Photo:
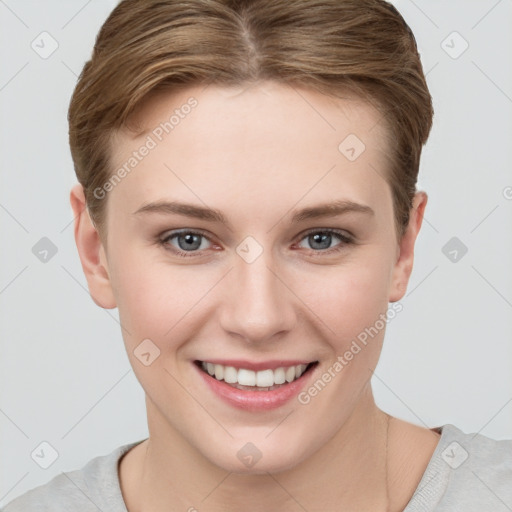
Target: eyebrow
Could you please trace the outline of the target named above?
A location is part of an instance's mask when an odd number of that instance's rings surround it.
[[[169,214],[176,214],[212,222],[217,222],[222,224],[229,225],[227,218],[221,211],[214,209],[176,201],[158,201],[144,205],[134,212],[134,215],[151,213],[171,215]],[[340,200],[304,208],[294,212],[291,221],[293,223],[301,222],[305,220],[328,217],[333,217],[353,212],[369,215],[374,215],[374,210],[368,206],[348,200]]]

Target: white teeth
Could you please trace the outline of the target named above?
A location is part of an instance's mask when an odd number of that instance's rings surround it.
[[[215,378],[218,380],[223,380],[224,376],[224,366],[217,364],[215,366]]]
[[[256,373],[253,371],[245,369],[244,370],[243,368],[238,370],[238,379],[237,379],[239,384],[249,386],[255,386],[256,384]]]
[[[224,379],[226,383],[236,383],[238,378],[238,370],[232,366],[228,366],[224,368]]]
[[[285,369],[281,367],[282,368],[278,368],[273,372],[274,374],[274,384],[283,384],[285,381]]]
[[[287,367],[280,367],[274,370],[268,369],[255,372],[251,370],[242,368],[238,369],[234,367],[206,362],[202,362],[202,368],[218,380],[223,380],[227,383],[232,384],[239,384],[245,386],[252,386],[262,388],[269,388],[273,386],[291,382],[300,377],[308,366],[304,364]]]
[[[287,382],[292,382],[295,378],[295,368],[293,365],[292,367],[288,367],[285,372],[285,378]]]
[[[269,370],[258,371],[256,374],[256,385],[259,387],[270,387],[274,385],[274,374],[273,370],[267,369]]]
[[[296,378],[298,378],[304,373],[306,366],[307,365],[297,365],[295,368],[296,374]]]

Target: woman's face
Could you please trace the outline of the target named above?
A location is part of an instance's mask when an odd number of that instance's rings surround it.
[[[357,411],[369,410],[369,382],[381,350],[388,304],[402,297],[410,270],[400,263],[390,188],[383,178],[387,173],[383,128],[379,114],[368,105],[352,100],[334,100],[315,92],[264,82],[245,89],[211,86],[152,97],[133,117],[140,133],[119,132],[113,142],[112,161],[120,179],[107,184],[107,232],[105,264],[131,364],[147,396],[150,435],[183,440],[190,449],[226,470],[261,472],[289,469],[327,444]],[[201,362],[207,363],[223,382],[203,371]],[[94,299],[100,304],[108,302],[98,291]],[[297,367],[308,370],[297,380]],[[238,390],[234,378],[247,387]],[[263,391],[278,382],[278,388]]]

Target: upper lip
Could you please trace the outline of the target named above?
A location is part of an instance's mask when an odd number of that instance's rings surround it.
[[[205,362],[238,368],[238,369],[242,368],[257,371],[269,369],[274,370],[281,367],[289,367],[299,365],[307,365],[317,361],[311,360],[277,360],[261,361],[257,362],[238,359],[237,360],[229,359],[204,359],[199,362]]]

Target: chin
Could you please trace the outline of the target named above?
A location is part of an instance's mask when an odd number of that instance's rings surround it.
[[[238,440],[230,446],[226,446],[225,450],[221,452],[211,453],[202,452],[213,464],[222,469],[229,472],[242,475],[261,475],[271,473],[279,473],[292,469],[297,466],[308,457],[308,453],[299,446],[309,446],[311,451],[313,448],[310,442],[305,441],[298,445],[284,442],[282,435],[280,439],[276,439],[271,442],[263,438],[261,442],[257,441],[242,441]]]

